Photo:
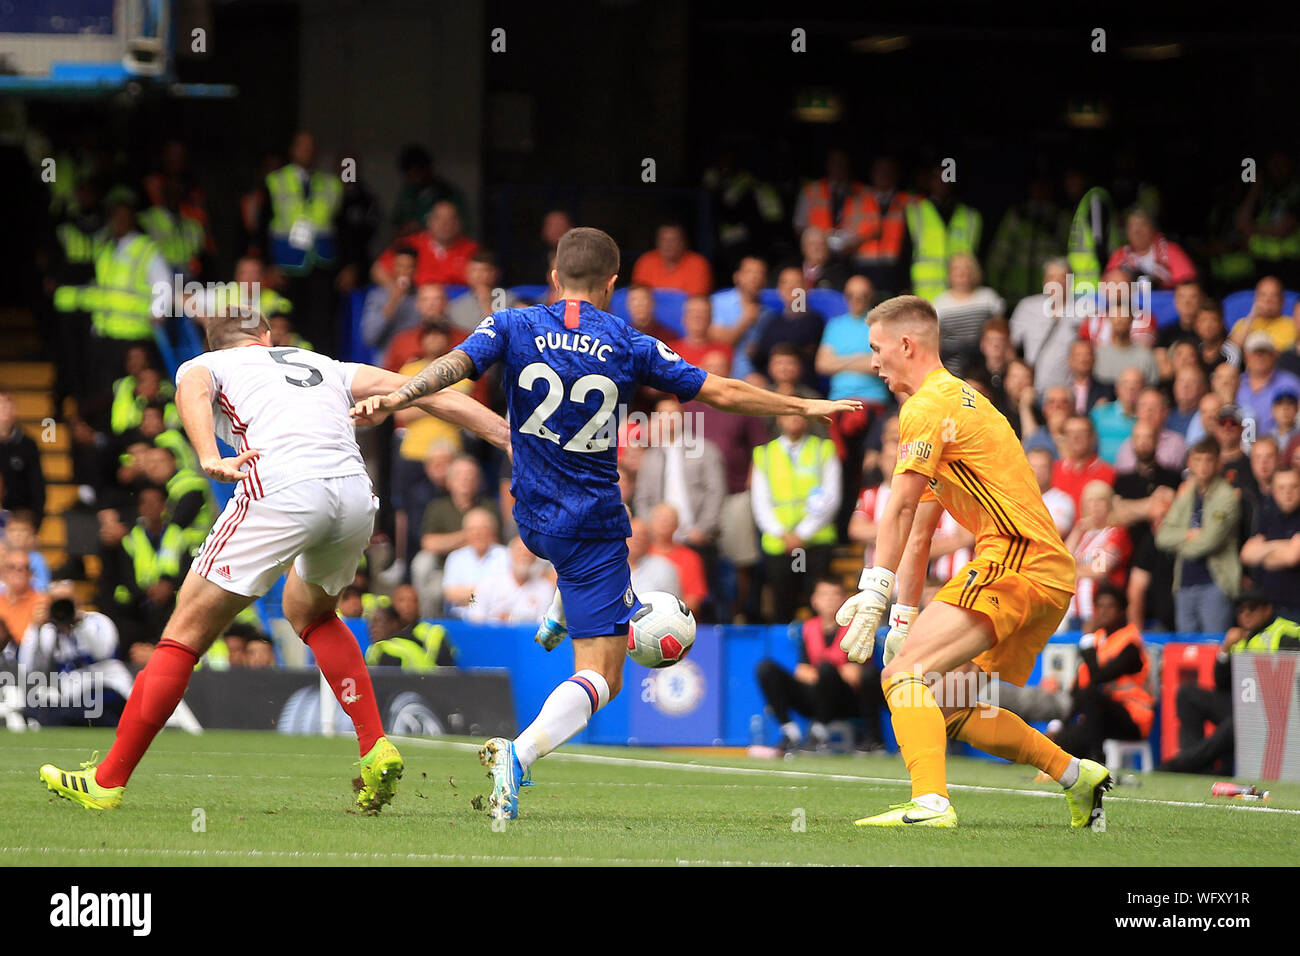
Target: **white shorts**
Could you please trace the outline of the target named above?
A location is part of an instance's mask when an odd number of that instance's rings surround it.
[[[379,505],[367,474],[342,477],[303,479],[256,500],[239,494],[231,499],[206,539],[191,570],[227,591],[255,598],[265,594],[292,562],[300,577],[334,596],[351,582],[373,531],[374,517]]]

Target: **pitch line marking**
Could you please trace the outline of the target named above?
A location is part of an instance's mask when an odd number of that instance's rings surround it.
[[[576,761],[706,772],[748,775],[780,776],[789,778],[829,780],[845,782],[890,784],[902,787],[911,785],[907,779],[779,769],[754,768],[692,763],[557,751],[548,755],[548,759],[564,759]],[[1300,810],[1238,803],[1213,803],[1106,795],[1106,802],[1135,803],[1175,807],[1270,813],[1300,816]],[[1061,793],[1054,791],[949,783],[949,790],[1000,793],[1042,798],[1059,798]],[[477,751],[479,746],[471,743],[389,735],[392,740],[419,745]]]
[[[559,864],[568,863],[591,865],[607,864],[648,865],[705,866],[819,867],[826,866],[856,867],[861,864],[829,864],[817,862],[754,860],[724,860],[669,858],[608,858],[564,856],[468,854],[347,852],[339,851],[296,851],[209,849],[89,848],[83,847],[67,848],[24,846],[0,846],[0,854],[32,854],[47,855],[70,854],[78,856],[115,856],[154,855],[195,858],[215,857],[262,858],[286,858],[300,860],[330,859],[486,863],[514,862]]]

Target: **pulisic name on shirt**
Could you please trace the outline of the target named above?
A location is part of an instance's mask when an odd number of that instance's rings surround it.
[[[602,342],[600,338],[585,334],[573,334],[565,332],[548,332],[534,336],[534,343],[540,353],[548,349],[571,351],[580,354],[589,354],[601,362],[607,362],[608,356],[613,350],[614,346]]]

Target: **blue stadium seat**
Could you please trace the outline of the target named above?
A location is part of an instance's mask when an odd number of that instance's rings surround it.
[[[766,288],[759,291],[759,298],[760,304],[779,315],[784,309],[784,304],[775,288]]]
[[[549,291],[549,286],[542,284],[534,284],[532,285],[518,285],[510,288],[510,292],[519,299],[535,303],[540,303],[544,301]]]
[[[658,321],[682,334],[683,328],[681,318],[684,303],[687,297],[686,293],[670,289],[654,289],[655,305],[655,316]],[[626,320],[628,316],[626,305],[627,288],[615,290],[611,298],[610,311]]]
[[[833,289],[816,288],[808,290],[807,301],[810,308],[821,313],[827,320],[841,315],[845,313],[847,309],[845,297],[842,293]]]
[[[1159,328],[1164,328],[1177,323],[1178,317],[1174,307],[1174,290],[1158,290],[1151,293],[1151,308]]]

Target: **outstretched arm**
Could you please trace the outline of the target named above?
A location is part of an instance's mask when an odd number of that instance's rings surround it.
[[[805,399],[762,389],[743,381],[709,373],[695,398],[719,410],[756,416],[799,415],[811,418],[825,417],[835,413],[860,409],[863,403],[856,400],[841,400],[837,401]]]
[[[242,466],[260,455],[259,451],[250,448],[234,458],[222,458],[216,442],[212,408],[212,376],[206,368],[196,367],[190,369],[177,385],[176,403],[182,424],[204,470],[211,478],[222,481],[238,481],[246,477],[247,473],[241,470]]]
[[[441,391],[445,386],[440,385],[437,390],[414,399],[409,404],[445,421],[471,431],[498,447],[510,451],[509,424],[500,416],[469,396],[454,390]],[[368,403],[385,401],[419,380],[420,376],[409,378],[398,373],[367,365],[358,368],[352,384],[352,393],[356,403],[351,411],[360,424],[376,424],[384,418],[389,409],[380,405],[370,412],[358,413]],[[431,366],[449,357],[445,355],[432,362]],[[458,354],[468,359],[462,351],[448,354]]]

